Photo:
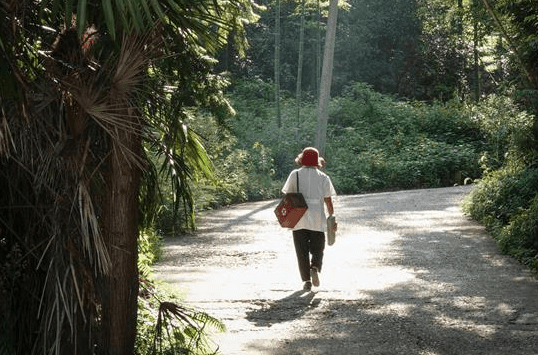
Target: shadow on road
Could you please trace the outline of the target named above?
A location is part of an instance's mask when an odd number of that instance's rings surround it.
[[[254,306],[258,306],[259,308],[255,310],[246,312],[246,319],[259,327],[271,327],[273,324],[295,320],[305,315],[305,313],[319,305],[319,299],[314,300],[315,293],[311,291],[297,291],[284,298],[274,301],[261,301],[255,302]]]
[[[272,200],[268,201],[264,201],[256,203],[258,206],[254,209],[251,207],[253,203],[245,203],[231,206],[219,212],[219,218],[214,218],[209,214],[201,217],[201,221],[203,221],[203,225],[199,228],[199,232],[202,233],[220,232],[223,230],[230,230],[239,226],[248,224],[252,222],[252,216],[267,209],[272,209],[277,206],[278,202],[277,200]],[[246,213],[242,213],[244,210]]]

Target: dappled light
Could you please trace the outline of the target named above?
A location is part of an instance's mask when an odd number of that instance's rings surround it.
[[[160,277],[185,290],[185,300],[224,320],[229,333],[215,336],[225,354],[353,354],[357,353],[416,354],[450,354],[473,353],[504,354],[511,352],[529,354],[538,335],[538,307],[533,300],[538,296],[538,283],[514,260],[500,254],[494,243],[481,226],[461,214],[460,202],[472,187],[445,188],[337,197],[335,207],[339,229],[335,245],[326,247],[320,287],[310,292],[302,292],[290,232],[278,226],[273,211],[276,201],[241,204],[210,213],[201,220],[200,232],[167,241],[166,255],[157,268]]]

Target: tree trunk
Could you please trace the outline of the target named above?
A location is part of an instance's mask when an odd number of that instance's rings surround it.
[[[278,127],[280,128],[282,124],[281,122],[280,101],[280,39],[280,0],[276,0],[275,27],[275,61],[274,65],[275,87],[275,100],[277,115],[277,119]]]
[[[298,66],[297,78],[296,95],[296,101],[297,109],[296,113],[297,115],[297,130],[296,134],[298,139],[298,137],[300,126],[300,112],[301,104],[302,78],[303,60],[304,38],[305,14],[305,0],[302,0],[301,5],[301,18],[299,38],[299,43]]]
[[[474,94],[475,102],[478,102],[480,99],[480,90],[481,92],[480,83],[480,75],[479,56],[479,52],[478,45],[479,47],[478,26],[478,19],[475,13],[473,20],[473,44],[474,66]]]
[[[458,63],[457,68],[457,78],[458,82],[457,86],[462,103],[465,99],[465,78],[466,58],[464,45],[465,41],[463,28],[464,28],[463,24],[464,20],[463,13],[464,13],[463,0],[458,0],[458,18],[457,16],[458,22],[456,28],[457,33],[458,37],[457,52],[457,59]]]
[[[333,62],[337,22],[338,0],[330,0],[329,14],[327,31],[325,39],[325,46],[319,96],[318,109],[318,121],[316,145],[321,154],[324,154],[326,139],[326,134],[328,118],[328,108],[330,96],[330,91],[332,79]]]
[[[118,135],[124,147],[120,147],[113,139],[109,161],[109,168],[105,179],[106,190],[103,202],[102,226],[104,238],[108,246],[108,250],[112,264],[110,275],[103,281],[103,303],[102,318],[103,334],[102,341],[104,354],[115,355],[133,355],[136,333],[138,285],[137,254],[138,224],[138,215],[139,211],[138,196],[141,176],[139,168],[122,153],[122,149],[126,148],[140,157],[141,147],[141,137],[134,132],[122,131]],[[138,126],[138,122],[133,123]]]
[[[321,64],[321,9],[320,0],[318,0],[317,3],[317,9],[318,21],[317,30],[316,53],[316,64],[315,68],[316,82],[316,94],[319,98],[319,90],[321,74],[320,72]]]

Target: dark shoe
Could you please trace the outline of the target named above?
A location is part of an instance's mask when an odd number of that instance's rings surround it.
[[[303,286],[303,290],[306,291],[311,291],[312,287],[312,283],[310,281],[306,281]]]
[[[310,270],[311,280],[312,278],[312,284],[317,287],[320,285],[319,275],[318,274],[318,270],[316,267],[312,267]]]

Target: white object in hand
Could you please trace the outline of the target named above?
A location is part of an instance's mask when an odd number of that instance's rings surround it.
[[[336,222],[335,220],[335,216],[331,215],[327,218],[327,229],[328,245],[333,245],[335,241],[335,226]]]

